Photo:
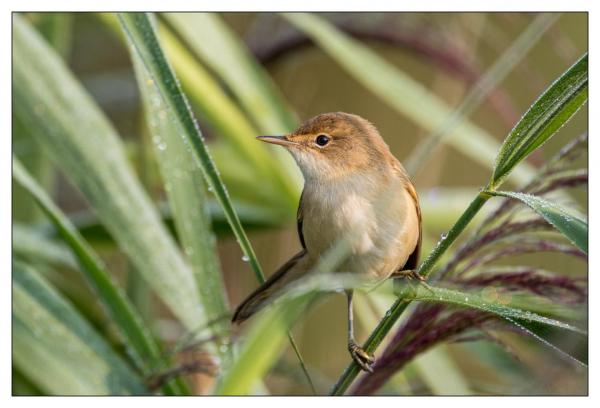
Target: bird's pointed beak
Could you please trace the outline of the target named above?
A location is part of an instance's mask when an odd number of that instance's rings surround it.
[[[297,145],[298,143],[288,140],[287,136],[283,135],[284,136],[260,136],[256,137],[257,139],[267,143],[275,144],[285,146],[290,146]]]

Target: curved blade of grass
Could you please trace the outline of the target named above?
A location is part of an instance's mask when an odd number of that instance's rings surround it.
[[[78,313],[72,306],[41,277],[25,265],[14,263],[13,268],[13,362],[26,376],[46,393],[56,395],[95,395],[144,394],[148,393],[139,377],[110,347],[105,341]]]
[[[13,177],[30,195],[52,221],[64,240],[72,250],[76,257],[87,280],[94,289],[100,301],[123,337],[130,353],[138,368],[146,375],[151,374],[151,369],[163,367],[158,345],[152,337],[149,330],[144,324],[142,320],[116,283],[112,280],[100,258],[85,241],[63,213],[56,206],[36,182],[30,176],[17,159],[13,158]],[[165,391],[172,394],[182,394],[175,385],[167,385]]]
[[[588,58],[586,53],[559,78],[538,98],[512,130],[501,146],[495,162],[494,171],[489,186],[491,190],[497,188],[514,168],[532,152],[544,143],[577,112],[580,107],[587,101],[588,87]]]
[[[171,212],[178,235],[200,291],[200,299],[204,307],[206,321],[210,321],[226,314],[228,309],[226,294],[216,253],[215,238],[210,225],[207,208],[207,194],[201,169],[197,165],[185,139],[180,136],[183,130],[164,104],[157,86],[144,68],[135,51],[131,48],[131,54],[138,84],[142,97],[147,125],[151,133],[154,149],[171,209]],[[221,323],[210,327],[215,331],[226,328]]]
[[[447,303],[465,307],[475,308],[490,313],[494,314],[523,329],[526,333],[531,335],[562,354],[584,366],[586,362],[579,359],[579,356],[574,356],[558,346],[553,344],[552,340],[547,339],[547,332],[544,327],[551,327],[583,335],[587,335],[586,331],[567,323],[554,319],[539,315],[528,310],[523,310],[513,307],[488,300],[474,293],[469,293],[443,288],[419,285],[414,294],[413,300]]]
[[[566,237],[584,253],[588,254],[588,226],[587,222],[558,204],[550,202],[543,198],[528,194],[518,192],[492,191],[486,190],[484,192],[493,196],[501,196],[516,199],[522,202],[528,206],[541,216]]]
[[[222,208],[243,252],[260,283],[264,282],[264,275],[249,241],[236,213],[233,208],[225,187],[221,180],[217,169],[212,159],[199,129],[190,111],[185,97],[163,53],[148,16],[142,13],[118,14],[124,30],[142,62],[145,69],[158,89],[163,102],[168,109],[166,113],[172,116],[181,128],[184,141],[190,145],[193,156],[202,170],[209,187],[213,192]],[[305,367],[291,334],[287,334],[303,369]],[[304,370],[307,377],[308,373]]]
[[[66,175],[83,193],[98,216],[117,242],[156,293],[188,328],[196,327],[203,321],[198,292],[193,276],[177,247],[162,223],[155,208],[133,173],[126,159],[122,144],[115,131],[90,97],[56,54],[27,23],[16,14],[13,18],[13,106],[16,114],[22,117],[31,134]]]
[[[452,113],[452,109],[438,97],[430,92],[422,85],[357,41],[352,39],[321,18],[311,14],[299,13],[286,13],[282,15],[299,29],[306,33],[310,38],[359,82],[400,113],[413,121],[427,131],[432,132],[439,128]],[[491,167],[499,147],[495,139],[481,128],[466,120],[454,128],[443,140],[465,155],[486,168]],[[531,179],[535,173],[530,166],[520,166],[513,174],[517,183],[523,184]]]

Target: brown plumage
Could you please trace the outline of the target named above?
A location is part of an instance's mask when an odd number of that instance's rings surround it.
[[[352,253],[338,268],[340,272],[355,273],[372,281],[386,279],[399,270],[416,269],[421,243],[421,215],[417,193],[402,165],[390,152],[388,147],[372,124],[359,116],[340,112],[319,115],[305,122],[296,131],[284,136],[268,136],[258,137],[263,141],[284,146],[293,156],[302,171],[305,181],[297,215],[298,234],[303,250],[294,256],[237,307],[232,321],[238,323],[251,316],[269,303],[273,294],[291,282],[304,276],[311,271],[318,259],[342,236],[349,239]],[[351,309],[352,291],[348,291],[349,309],[349,349],[352,356],[365,370],[370,370],[374,359],[356,345],[353,338]]]

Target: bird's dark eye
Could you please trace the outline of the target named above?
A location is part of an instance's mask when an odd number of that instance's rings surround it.
[[[328,144],[330,140],[331,139],[327,136],[323,134],[319,135],[318,135],[315,141],[317,145],[322,146],[324,146]]]

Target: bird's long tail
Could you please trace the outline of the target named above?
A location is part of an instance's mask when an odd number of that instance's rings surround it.
[[[287,284],[300,277],[307,271],[306,263],[307,259],[307,254],[306,250],[302,250],[283,265],[260,286],[245,299],[237,308],[232,319],[232,323],[241,323],[267,305],[272,299],[272,295]]]

